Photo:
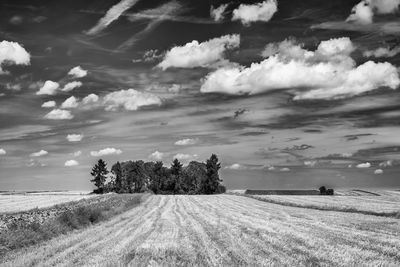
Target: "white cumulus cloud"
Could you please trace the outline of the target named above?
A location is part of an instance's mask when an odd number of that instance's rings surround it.
[[[6,150],[2,148],[0,148],[0,155],[6,155]]]
[[[263,54],[269,57],[259,63],[254,63],[249,67],[227,67],[221,68],[211,73],[205,78],[201,87],[202,93],[218,92],[237,95],[246,94],[256,94],[279,89],[311,88],[309,91],[295,91],[295,100],[308,99],[329,99],[342,98],[361,94],[382,87],[388,87],[395,90],[400,84],[399,74],[396,67],[389,63],[377,63],[369,61],[357,67],[350,54],[356,49],[349,38],[337,38],[321,42],[315,51],[309,51],[291,41],[285,41],[280,44],[268,45]]]
[[[79,164],[79,162],[75,160],[67,160],[64,165],[64,166],[69,167],[78,166]]]
[[[72,96],[68,98],[61,104],[61,108],[68,109],[74,108],[78,107],[79,104],[77,98],[76,98],[73,96]]]
[[[68,73],[68,75],[73,76],[75,78],[82,78],[86,76],[87,76],[88,72],[88,71],[83,69],[79,66],[72,68]]]
[[[57,91],[59,88],[59,83],[49,80],[44,83],[44,84],[36,94],[39,95],[55,95]]]
[[[0,74],[6,73],[8,73],[3,71],[2,66],[3,64],[28,65],[30,64],[30,55],[19,43],[15,42],[5,41],[5,40],[0,42]]]
[[[71,82],[66,84],[61,90],[64,92],[68,92],[73,90],[73,89],[81,87],[83,85],[82,82],[78,81],[73,81]]]
[[[58,109],[54,109],[44,116],[46,119],[59,120],[68,120],[73,119],[74,116],[72,115],[70,111],[66,110]]]
[[[175,145],[181,146],[192,145],[196,144],[198,141],[198,139],[195,139],[188,138],[180,140],[179,140],[175,142]]]
[[[363,0],[353,7],[350,15],[346,21],[351,22],[358,24],[364,25],[371,24],[373,20],[375,14],[389,14],[397,12],[399,9],[400,4],[400,0]]]
[[[82,140],[83,139],[83,135],[81,134],[68,134],[67,137],[66,137],[69,142],[78,142]]]
[[[228,4],[223,4],[218,7],[211,6],[210,10],[210,14],[211,18],[213,18],[214,21],[219,22],[223,20],[224,20],[225,16],[225,12],[228,6]]]
[[[56,102],[54,101],[46,101],[48,102],[44,102],[41,107],[46,108],[52,108],[56,106]]]
[[[372,165],[368,162],[364,162],[366,163],[361,163],[357,165],[356,164],[356,168],[370,168],[371,166]]]
[[[242,3],[237,9],[233,10],[233,14],[232,21],[239,20],[245,25],[249,25],[254,22],[261,21],[266,22],[270,21],[273,16],[278,10],[278,4],[276,0],[267,0],[260,3],[247,5]]]
[[[111,155],[118,155],[122,153],[122,150],[114,148],[107,148],[97,151],[92,151],[90,152],[91,156],[97,157]]]
[[[40,151],[30,154],[31,157],[39,157],[44,156],[48,154],[48,152],[44,150],[40,150]]]
[[[381,169],[376,169],[374,172],[374,174],[379,175],[379,174],[383,174],[385,172]]]
[[[149,159],[159,161],[163,159],[163,158],[166,154],[162,152],[156,151],[154,152],[153,153],[149,155]]]
[[[90,104],[98,102],[99,98],[97,95],[92,93],[93,94],[90,94],[82,99],[82,103],[85,104],[83,105]]]
[[[194,155],[188,154],[179,153],[177,154],[172,158],[177,159],[178,159],[178,160],[187,162],[193,160],[197,158],[199,156],[196,154],[192,154]]]
[[[240,43],[240,35],[235,34],[233,35],[227,35],[200,43],[196,40],[181,46],[174,47],[166,53],[162,62],[158,66],[164,70],[172,67],[181,68],[209,67],[224,60],[224,55],[226,51],[239,47]]]
[[[161,105],[162,101],[159,97],[153,94],[142,92],[133,89],[123,90],[110,93],[103,97],[103,102],[106,106],[106,110],[115,110],[121,106],[127,110],[137,110],[142,107],[146,106],[155,105]]]

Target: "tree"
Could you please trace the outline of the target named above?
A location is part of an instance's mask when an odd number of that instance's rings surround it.
[[[169,185],[169,190],[173,191],[175,193],[179,193],[181,189],[180,185],[183,166],[179,161],[179,160],[175,158],[172,164],[170,169],[171,177],[171,182]]]
[[[92,168],[91,174],[93,177],[93,179],[91,180],[97,188],[97,189],[93,191],[96,193],[103,193],[104,189],[104,184],[107,178],[107,174],[110,172],[107,169],[107,164],[101,159],[99,159],[97,164]]]
[[[201,193],[201,189],[202,181],[206,179],[207,175],[207,173],[206,164],[195,161],[191,161],[183,170],[181,182],[181,187],[184,192],[188,194],[196,194]]]
[[[219,193],[220,183],[223,181],[219,178],[219,174],[218,172],[221,167],[217,155],[213,154],[212,154],[210,158],[206,162],[206,171],[207,169],[206,177],[202,182],[202,193],[206,194],[210,194]]]
[[[123,188],[122,181],[123,178],[122,173],[122,168],[120,162],[117,162],[112,166],[111,171],[113,174],[115,178],[115,190],[117,193],[121,192]]]
[[[325,186],[321,186],[319,189],[320,193],[320,195],[326,195],[326,192],[327,190]]]

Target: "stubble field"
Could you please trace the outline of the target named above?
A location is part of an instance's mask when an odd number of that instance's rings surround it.
[[[197,196],[164,196],[154,195],[149,197],[140,205],[105,222],[55,238],[45,243],[6,254],[1,261],[2,266],[154,266],[267,266],[274,265],[299,266],[303,265],[338,266],[400,266],[400,221],[395,218],[293,207],[269,203],[246,197],[231,195]]]

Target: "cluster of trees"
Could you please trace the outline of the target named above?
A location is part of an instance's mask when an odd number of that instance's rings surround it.
[[[328,189],[324,186],[322,186],[319,188],[320,194],[321,195],[334,195],[334,189]]]
[[[111,167],[111,171],[107,169],[107,165],[101,158],[92,169],[91,174],[93,177],[92,181],[97,188],[93,191],[100,194],[109,192],[124,193],[138,193],[151,190],[156,194],[210,194],[223,193],[227,190],[223,185],[218,172],[221,167],[217,156],[214,154],[204,163],[193,161],[184,167],[177,158],[174,160],[169,168],[163,165],[162,161],[153,162],[135,161],[117,162]],[[111,177],[107,176],[111,173]]]

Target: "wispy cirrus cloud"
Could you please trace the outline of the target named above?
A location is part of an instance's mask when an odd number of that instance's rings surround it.
[[[123,13],[135,5],[140,0],[122,0],[122,1],[115,5],[110,8],[105,15],[100,19],[96,25],[89,30],[87,32],[88,35],[94,35],[99,33],[105,29],[113,22],[119,18]]]

